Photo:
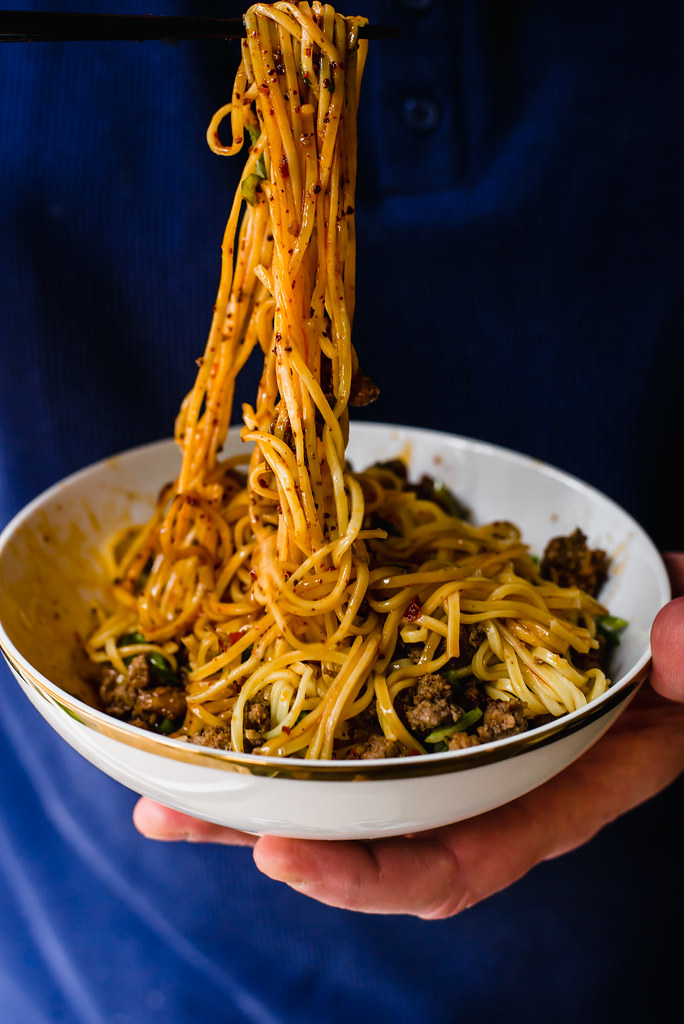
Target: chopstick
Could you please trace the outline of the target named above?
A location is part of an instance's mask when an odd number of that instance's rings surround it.
[[[125,15],[60,12],[46,12],[2,10],[0,14],[0,42],[101,41],[127,41],[242,38],[246,32],[241,19],[179,16]],[[397,38],[401,33],[399,27],[384,25],[368,25],[360,28],[358,36],[368,39]]]

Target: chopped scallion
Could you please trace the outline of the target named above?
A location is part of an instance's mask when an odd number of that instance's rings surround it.
[[[161,655],[157,652],[149,652],[147,655],[148,662],[162,681],[173,684],[177,683],[177,678],[171,667],[170,663]]]
[[[614,647],[620,644],[619,633],[627,627],[629,623],[625,619],[610,615],[596,617],[596,624],[598,630],[604,637],[609,646]]]
[[[256,194],[256,190],[265,176],[261,176],[253,172],[241,181],[241,192],[246,201],[255,206],[258,202]]]
[[[139,632],[134,632],[123,635],[119,638],[118,645],[119,647],[123,647],[135,644],[147,643],[146,638]]]
[[[434,730],[425,737],[425,742],[430,744],[443,742],[448,737],[457,733],[465,731],[482,717],[482,711],[478,708],[474,708],[463,714],[455,724],[439,728]]]

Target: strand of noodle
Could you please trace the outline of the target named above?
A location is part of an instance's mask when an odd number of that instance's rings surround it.
[[[287,714],[278,721],[275,727],[268,731],[264,736],[267,741],[278,735],[287,734],[291,726],[295,723],[301,712],[309,690],[313,683],[313,670],[310,666],[306,666],[300,676],[296,690],[294,693],[294,700],[291,701]]]
[[[304,652],[294,650],[278,657],[257,669],[251,676],[247,684],[242,688],[234,709],[231,724],[231,738],[234,750],[243,751],[243,715],[246,701],[257,693],[262,686],[267,685],[269,673],[294,662],[302,660]],[[302,736],[305,730],[311,730],[325,709],[322,701],[306,717],[299,725],[294,728],[284,748],[293,746],[297,750],[297,742]],[[338,655],[338,652],[326,651],[326,660],[343,664],[347,655]],[[269,749],[269,744],[264,744],[261,749],[265,752]],[[280,750],[270,751],[279,754]]]
[[[375,694],[372,675],[368,675],[362,686],[361,691],[357,698],[345,707],[345,718],[349,721],[367,709],[374,698]]]
[[[312,759],[318,757],[328,759],[332,758],[335,738],[349,712],[349,708],[354,702],[368,681],[377,647],[377,638],[373,637],[362,641],[366,653],[361,653],[353,671],[340,691],[336,701],[323,718],[319,726],[313,743],[306,755]],[[323,739],[318,747],[318,740],[319,735]]]
[[[107,660],[110,661],[116,671],[126,677],[128,676],[128,671],[123,659],[118,650],[115,638],[111,635],[106,637],[104,644],[105,652],[107,656]]]
[[[608,683],[605,674],[601,669],[596,668],[588,670],[587,677],[589,683],[593,678],[593,684],[587,694],[587,701],[590,702],[594,700],[606,691]]]
[[[306,758],[331,758],[335,730],[347,700],[359,691],[371,667],[378,648],[379,638],[375,637],[364,639],[357,637],[349,651],[343,667],[321,701],[323,712],[315,736],[306,754]]]
[[[556,716],[568,710],[568,702],[574,710],[574,697],[569,684],[564,685],[556,673],[545,672],[543,666],[538,664],[523,647],[516,642],[512,635],[502,628],[503,647],[510,679],[517,696],[535,713],[544,713],[545,710]],[[584,695],[580,696],[584,703]]]
[[[340,642],[350,632],[354,620],[358,612],[366,593],[368,576],[368,566],[361,562],[356,565],[356,578],[345,610],[337,629],[328,633],[327,643],[332,646]]]
[[[192,719],[199,719],[204,724],[211,726],[220,728],[225,726],[225,721],[220,717],[215,715],[202,706],[195,706],[188,710],[188,716]]]
[[[226,651],[214,658],[209,662],[191,672],[189,676],[191,682],[198,682],[204,680],[221,671],[238,658],[273,626],[273,615],[270,611],[264,615],[262,619],[258,621],[236,642]],[[206,697],[209,692],[213,693],[213,687],[211,691],[207,691],[202,695]]]
[[[458,658],[460,651],[460,611],[459,590],[454,590],[447,596],[447,653],[449,658]]]
[[[95,649],[104,644],[107,638],[112,637],[116,638],[123,633],[132,631],[128,628],[135,624],[135,619],[129,615],[123,615],[119,610],[103,619],[98,627],[87,640],[86,646],[95,653]]]
[[[384,735],[391,740],[397,740],[405,745],[409,749],[421,753],[425,753],[425,749],[404,726],[395,710],[387,680],[381,673],[375,673],[373,678],[379,721]]]
[[[448,661],[448,655],[444,655],[414,664],[406,665],[390,673],[387,677],[388,688],[393,697],[402,689],[416,681],[420,676],[437,673]]]

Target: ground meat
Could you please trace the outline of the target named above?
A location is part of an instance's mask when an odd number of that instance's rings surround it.
[[[228,750],[232,749],[230,728],[226,727],[207,726],[197,733],[190,737],[190,741],[195,744],[216,749]]]
[[[466,732],[459,732],[445,738],[446,747],[450,750],[464,749],[479,745],[482,741],[475,735],[471,735]]]
[[[138,719],[152,726],[166,719],[172,722],[184,718],[186,711],[186,701],[185,692],[175,687],[164,686],[139,692],[132,711],[135,724],[139,724]]]
[[[481,725],[476,730],[480,741],[484,743],[521,733],[527,730],[527,721],[524,717],[524,704],[520,701],[514,699],[509,701],[505,700],[491,700],[485,709]]]
[[[267,731],[271,726],[270,703],[258,698],[256,698],[246,703],[244,713],[244,721],[245,727],[253,729],[258,729]]]
[[[474,677],[470,677],[462,681],[459,696],[459,701],[465,711],[473,710],[477,708],[484,710],[488,703],[489,699]]]
[[[486,631],[484,627],[481,623],[468,624],[461,623],[459,631],[459,657],[450,661],[449,666],[454,668],[469,665],[482,643],[486,638]]]
[[[592,596],[596,597],[607,577],[608,563],[606,552],[600,549],[590,549],[586,543],[587,537],[577,528],[570,536],[553,538],[546,547],[540,566],[542,576],[563,587],[577,586]]]
[[[131,714],[138,695],[138,689],[121,676],[113,668],[108,668],[103,671],[99,691],[99,695],[105,711],[115,717],[120,718],[126,718]]]
[[[356,407],[361,407],[371,404],[376,401],[380,393],[380,389],[367,375],[357,368],[352,377],[349,398],[349,405]]]
[[[599,668],[605,672],[608,650],[608,646],[606,638],[604,634],[598,632],[596,636],[599,646],[591,649],[585,653],[572,651],[572,662],[577,669],[582,672],[587,672],[591,669]]]
[[[146,689],[150,684],[150,668],[147,659],[143,653],[132,658],[128,668],[128,676],[130,684],[138,689]]]
[[[150,686],[155,681],[145,655],[138,655],[132,659],[128,667],[128,677],[123,676],[110,667],[103,669],[99,690],[100,698],[104,709],[107,713],[145,729],[153,729],[166,719],[174,723],[183,719],[186,712],[186,699],[184,689],[172,686]]]
[[[398,740],[389,740],[384,735],[374,734],[362,743],[356,744],[351,747],[347,755],[348,759],[364,759],[397,757],[406,754],[406,749]]]
[[[395,459],[393,460],[389,460],[376,462],[370,467],[371,469],[376,468],[382,470],[386,470],[392,473],[402,481],[407,482],[407,467],[405,462],[400,459]]]
[[[419,499],[433,502],[449,515],[466,520],[471,518],[470,509],[449,489],[443,484],[428,475],[422,475],[417,484],[407,486],[406,490],[413,490]]]
[[[456,722],[460,716],[462,710],[454,701],[453,688],[441,674],[435,673],[422,676],[415,687],[404,692],[401,710],[406,723],[410,729],[420,734],[426,734],[438,727]]]
[[[258,696],[246,702],[243,716],[244,734],[248,751],[260,745],[263,739],[263,734],[271,728],[270,700],[261,693]]]
[[[124,677],[110,667],[105,668],[102,673],[99,691],[100,698],[104,706],[104,710],[115,717],[126,718],[132,713],[140,691],[150,684],[150,673],[148,664],[144,655],[138,655],[132,659],[128,668],[128,678]]]
[[[374,698],[367,707],[357,715],[346,721],[347,739],[349,743],[359,747],[372,738],[377,733],[378,727],[377,706]]]

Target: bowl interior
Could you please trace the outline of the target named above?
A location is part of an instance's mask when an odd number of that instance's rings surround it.
[[[92,606],[106,577],[102,551],[106,540],[123,525],[144,521],[151,514],[157,491],[177,474],[181,457],[173,441],[161,441],[106,460],[61,482],[35,500],[11,522],[0,538],[0,643],[14,660],[89,705],[90,691],[79,672],[76,637],[86,635],[93,623]],[[649,537],[625,511],[591,487],[539,461],[488,444],[431,431],[375,424],[353,425],[348,454],[354,468],[361,469],[375,461],[403,456],[408,459],[412,479],[426,473],[441,479],[466,503],[478,523],[505,518],[518,524],[533,552],[540,554],[549,538],[581,528],[592,546],[605,547],[612,559],[610,578],[600,597],[612,612],[630,622],[610,666],[614,689],[628,683],[650,658],[649,631],[656,613],[669,598],[669,584],[663,562]],[[242,449],[238,429],[233,429],[225,449],[231,453]]]

